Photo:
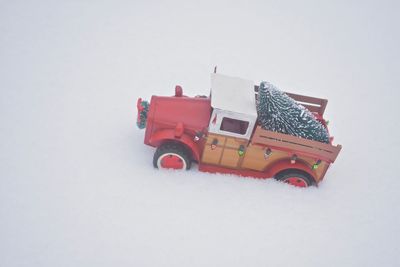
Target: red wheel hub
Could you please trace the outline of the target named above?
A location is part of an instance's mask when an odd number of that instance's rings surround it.
[[[171,154],[167,154],[167,155],[162,156],[160,164],[162,168],[173,169],[183,169],[185,165],[183,161],[179,156]]]
[[[302,178],[298,177],[289,177],[285,179],[284,182],[291,185],[299,187],[306,187],[308,186],[306,181]]]

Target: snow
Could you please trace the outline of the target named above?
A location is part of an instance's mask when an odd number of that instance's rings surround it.
[[[299,2],[275,1],[236,2],[226,1],[179,2],[135,1],[7,1],[0,6],[0,266],[336,266],[398,266],[400,261],[399,200],[400,177],[397,167],[400,134],[398,125],[399,69],[398,3],[394,1],[303,1]],[[214,175],[197,172],[196,166],[187,173],[157,171],[151,166],[154,149],[143,145],[144,132],[135,128],[137,97],[150,99],[151,95],[173,95],[175,83],[182,85],[185,95],[209,95],[209,74],[216,64],[219,72],[256,81],[268,80],[287,91],[329,99],[326,115],[336,142],[343,145],[342,152],[318,188],[298,189],[270,180],[259,180],[226,175]]]

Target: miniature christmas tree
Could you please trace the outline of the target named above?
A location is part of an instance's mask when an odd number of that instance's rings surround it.
[[[326,143],[329,143],[329,135],[326,128],[320,123],[310,111],[301,105],[270,83],[266,82],[261,82],[259,89],[259,93],[257,103],[257,109],[259,122],[264,129],[296,136],[303,138]]]

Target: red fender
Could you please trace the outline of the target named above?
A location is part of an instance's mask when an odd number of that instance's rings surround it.
[[[273,177],[280,172],[289,169],[297,169],[303,171],[307,173],[313,178],[315,182],[318,182],[310,167],[304,163],[300,161],[296,161],[296,163],[292,164],[291,165],[290,159],[286,159],[278,162],[273,165],[272,167],[268,168],[267,172],[271,178],[272,177]]]
[[[201,160],[200,159],[200,153],[198,145],[194,142],[192,137],[185,133],[181,134],[178,138],[175,129],[164,129],[153,133],[149,141],[150,145],[157,147],[161,145],[164,141],[170,140],[174,140],[178,142],[180,142],[187,146],[191,151],[194,159],[197,161]]]

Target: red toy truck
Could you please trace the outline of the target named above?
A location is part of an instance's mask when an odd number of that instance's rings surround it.
[[[188,97],[183,95],[181,86],[176,86],[174,96],[152,96],[147,115],[144,143],[157,148],[153,160],[154,167],[161,169],[189,169],[192,162],[197,162],[201,171],[216,173],[226,173],[259,178],[273,178],[295,186],[304,187],[318,184],[324,177],[331,163],[333,163],[341,149],[341,145],[333,146],[331,137],[328,144],[280,133],[269,131],[261,128],[257,120],[256,102],[258,87],[251,81],[219,74],[211,73],[211,92],[209,97],[204,96]],[[289,93],[287,94],[292,98],[312,112],[315,116],[326,127],[323,116],[328,100]],[[138,112],[143,110],[142,100],[138,99]]]

